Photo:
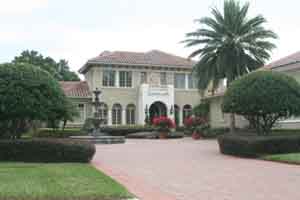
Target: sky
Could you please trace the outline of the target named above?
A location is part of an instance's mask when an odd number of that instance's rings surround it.
[[[0,0],[0,63],[10,61],[24,50],[36,50],[44,55],[59,59],[65,59],[69,61],[71,69],[77,71],[88,59],[96,56],[105,50],[113,51],[117,50],[138,52],[156,49],[181,56],[186,57],[193,51],[189,48],[185,48],[181,41],[185,39],[185,33],[193,31],[200,26],[193,21],[205,16],[210,16],[210,8],[215,7],[222,8],[223,0],[83,0]],[[250,0],[250,16],[261,14],[268,20],[266,27],[276,32],[280,37],[275,43],[278,47],[272,52],[272,61],[300,50],[299,44],[300,30],[300,1],[294,0]]]

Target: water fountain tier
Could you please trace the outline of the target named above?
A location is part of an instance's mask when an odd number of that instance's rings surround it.
[[[93,91],[95,98],[92,104],[93,104],[95,110],[93,118],[90,120],[92,120],[93,128],[89,135],[85,136],[71,136],[72,139],[76,139],[80,140],[89,141],[98,144],[110,144],[121,143],[125,143],[125,137],[121,136],[112,136],[105,133],[101,132],[101,126],[103,123],[105,119],[103,119],[101,114],[100,113],[100,109],[99,109],[101,104],[100,101],[100,96],[101,92],[97,87],[95,91]]]

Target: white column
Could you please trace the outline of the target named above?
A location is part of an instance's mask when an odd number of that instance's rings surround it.
[[[115,86],[118,87],[119,87],[119,71],[117,70],[115,71],[116,75]]]
[[[123,109],[122,112],[122,125],[126,125],[126,109]]]
[[[108,111],[108,125],[111,126],[112,124],[112,111],[110,108]]]
[[[185,74],[185,88],[187,91],[188,87],[188,74]]]
[[[183,124],[183,116],[182,109],[180,106],[179,111],[179,126],[182,126]]]

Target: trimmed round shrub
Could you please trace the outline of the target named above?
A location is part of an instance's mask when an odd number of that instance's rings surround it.
[[[66,116],[67,112],[66,108],[67,100],[58,82],[47,72],[41,69],[37,66],[33,66],[28,64],[9,64],[0,64],[0,137],[11,138],[20,138],[22,133],[24,133],[29,124],[36,120],[41,121],[54,121],[58,119],[61,119]]]
[[[293,78],[280,72],[268,71],[257,71],[243,77],[233,82],[229,87],[224,96],[222,110],[226,113],[233,113],[244,116],[245,118],[249,120],[251,126],[256,129],[259,134],[268,134],[273,126],[280,119],[288,118],[292,116],[296,116],[300,114],[300,84]]]
[[[91,143],[82,141],[78,141],[59,139],[25,139],[21,140],[0,140],[0,161],[4,161],[31,162],[53,162],[55,163],[60,162],[89,162],[93,157],[95,153],[95,145]]]
[[[280,135],[262,136],[248,135],[224,134],[226,135],[219,136],[218,139],[219,146],[221,153],[225,154],[238,156],[245,157],[258,157],[263,155],[272,154],[276,154],[295,153],[300,152],[300,135]]]

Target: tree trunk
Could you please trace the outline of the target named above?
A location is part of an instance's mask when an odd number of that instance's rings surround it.
[[[236,128],[235,125],[235,114],[234,113],[230,113],[230,133],[235,133]]]

